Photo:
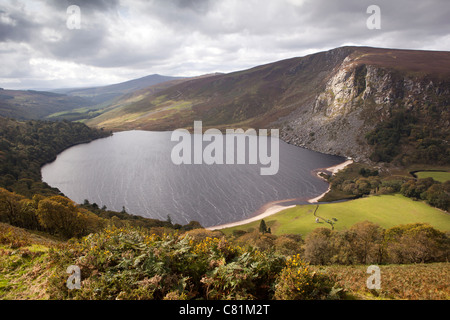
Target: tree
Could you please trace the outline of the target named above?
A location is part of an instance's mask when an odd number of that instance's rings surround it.
[[[21,227],[33,230],[40,230],[41,225],[40,224],[36,213],[37,207],[35,201],[28,199],[24,199],[19,202],[20,209],[19,214],[20,212],[20,225]]]
[[[351,245],[350,247],[355,258],[356,262],[363,264],[372,263],[380,263],[382,259],[383,247],[382,248],[383,236],[383,229],[378,225],[368,221],[366,221],[357,223],[350,228],[350,232],[352,232],[354,236],[352,238]]]
[[[72,201],[62,196],[54,196],[41,200],[39,203],[37,211],[38,218],[41,224],[51,233],[60,235],[67,238],[80,235],[82,233],[83,227],[77,211],[76,207]]]
[[[311,233],[309,233],[305,240],[305,258],[312,264],[329,264],[334,254],[334,248],[331,239],[334,232],[328,228],[321,228],[323,227],[314,229]]]
[[[265,234],[263,233],[267,233],[268,229],[267,231],[267,226],[264,220],[261,220],[259,228],[259,232]]]
[[[408,181],[403,184],[400,191],[405,196],[411,198],[421,199],[421,196],[427,189],[437,182],[432,179],[433,178],[424,178],[426,179],[410,180]]]
[[[5,189],[0,188],[0,221],[1,221],[17,226],[22,226],[20,223],[20,207],[21,207],[19,202],[26,198],[16,194]]]

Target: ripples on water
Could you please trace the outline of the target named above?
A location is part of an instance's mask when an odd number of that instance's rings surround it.
[[[61,153],[54,162],[46,165],[42,169],[43,180],[53,187],[57,187],[67,196],[79,204],[86,199],[101,206],[106,205],[108,209],[121,211],[124,206],[129,213],[162,220],[166,220],[169,214],[174,223],[185,224],[193,220],[200,222],[205,227],[241,220],[249,217],[266,203],[279,200],[296,198],[298,203],[319,195],[327,190],[328,184],[312,174],[312,170],[331,166],[344,161],[341,157],[326,155],[290,145],[280,141],[279,145],[280,157],[279,171],[275,176],[260,176],[261,164],[253,165],[246,164],[236,165],[174,165],[171,160],[171,151],[176,142],[171,142],[171,132],[127,131],[113,134],[113,136],[70,148]]]

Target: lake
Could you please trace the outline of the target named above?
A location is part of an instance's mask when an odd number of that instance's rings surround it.
[[[115,133],[112,136],[72,147],[60,153],[55,161],[42,167],[42,180],[56,188],[77,203],[82,203],[86,200],[119,212],[124,206],[129,213],[166,221],[169,215],[173,223],[185,224],[194,220],[207,227],[241,220],[251,217],[264,205],[270,202],[291,198],[290,203],[306,203],[307,199],[318,196],[327,190],[328,184],[311,172],[315,169],[329,167],[345,161],[342,157],[323,154],[295,146],[279,141],[279,168],[275,175],[260,175],[261,164],[251,164],[247,161],[243,164],[174,164],[171,157],[172,149],[179,143],[171,140],[172,132],[155,132],[135,130]]]

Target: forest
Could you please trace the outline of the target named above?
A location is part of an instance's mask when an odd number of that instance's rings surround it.
[[[422,113],[399,109],[388,119],[377,124],[373,130],[367,133],[365,137],[368,144],[373,146],[373,151],[369,158],[375,162],[382,162],[398,164],[403,166],[407,166],[413,164],[424,164],[445,165],[450,163],[450,149],[448,144],[449,134],[448,128],[444,128],[433,126],[437,118],[441,117],[433,107],[429,105],[427,113]]]
[[[0,186],[8,190],[30,197],[36,194],[59,194],[59,191],[50,187],[41,181],[41,166],[54,160],[59,153],[68,148],[74,145],[89,142],[95,139],[109,136],[112,133],[101,130],[93,129],[81,123],[65,121],[60,121],[54,122],[37,120],[21,121],[0,117]]]

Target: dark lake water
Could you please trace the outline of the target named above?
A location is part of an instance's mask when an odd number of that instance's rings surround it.
[[[205,227],[241,220],[250,217],[265,204],[273,201],[289,199],[296,203],[301,203],[326,191],[329,185],[312,174],[312,170],[331,166],[345,161],[342,157],[326,155],[290,145],[279,140],[279,171],[274,175],[260,175],[261,164],[173,164],[171,157],[172,148],[179,143],[171,141],[171,132],[127,131],[116,133],[110,137],[72,147],[59,154],[55,161],[42,167],[42,179],[76,202],[81,204],[85,199],[112,210],[121,211],[124,206],[129,213],[157,219],[166,220],[169,214],[174,223],[185,224],[193,220],[198,221]]]

